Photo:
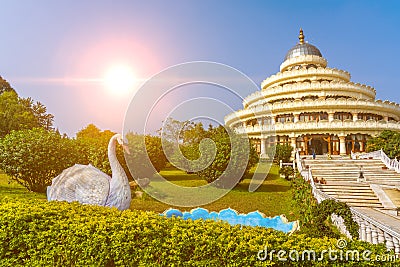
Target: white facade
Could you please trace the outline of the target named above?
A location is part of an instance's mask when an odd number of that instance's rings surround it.
[[[350,74],[345,71],[327,67],[327,61],[316,47],[304,41],[303,31],[300,29],[299,43],[289,50],[277,74],[270,76],[261,83],[261,90],[254,93],[245,98],[242,109],[225,117],[225,124],[240,133],[247,133],[257,147],[260,154],[265,154],[267,147],[277,143],[290,144],[299,150],[301,154],[347,154],[365,151],[367,138],[378,135],[382,130],[391,130],[400,131],[400,108],[399,104],[387,101],[375,100],[376,91],[372,87],[350,81]]]

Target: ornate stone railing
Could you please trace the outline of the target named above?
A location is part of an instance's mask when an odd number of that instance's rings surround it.
[[[316,81],[310,82],[302,82],[280,86],[271,87],[261,91],[257,91],[246,97],[243,102],[244,107],[246,108],[255,104],[259,101],[264,102],[264,103],[275,99],[292,97],[299,98],[303,94],[308,94],[312,93],[316,95],[321,95],[324,91],[326,95],[333,94],[348,96],[358,99],[366,98],[371,101],[374,101],[376,93],[374,88],[369,86],[357,83],[350,82],[330,81],[332,82],[324,81],[322,82]]]
[[[296,56],[296,57],[285,60],[280,66],[280,70],[281,72],[288,68],[289,67],[296,65],[297,65],[300,63],[306,63],[320,65],[324,68],[327,66],[327,62],[325,58],[319,56],[313,55],[303,55],[299,56]]]
[[[320,67],[318,68],[313,68],[296,70],[281,72],[279,72],[274,75],[272,75],[266,79],[261,83],[261,87],[264,89],[276,83],[286,80],[312,76],[325,76],[331,78],[339,79],[347,82],[350,81],[350,76],[349,72],[333,68],[324,68]]]
[[[359,100],[340,98],[338,99],[328,98],[326,99],[322,99],[310,100],[312,99],[302,100],[298,99],[293,101],[278,102],[271,104],[263,104],[255,105],[245,109],[239,110],[233,113],[227,115],[224,119],[227,125],[243,120],[257,118],[257,116],[266,117],[264,116],[278,115],[281,113],[292,113],[299,112],[299,110],[306,110],[310,112],[328,111],[327,112],[339,110],[345,112],[349,112],[368,113],[372,112],[378,115],[392,117],[398,119],[400,112],[400,105],[392,102],[379,100],[373,101],[358,99]],[[354,107],[357,107],[356,111]]]
[[[392,121],[388,122],[382,121],[373,121],[375,120],[363,121],[360,120],[356,121],[346,121],[334,120],[332,121],[322,120],[320,121],[314,121],[304,122],[300,121],[295,123],[291,122],[283,123],[278,123],[271,125],[264,125],[262,126],[258,125],[250,126],[250,125],[245,128],[241,126],[234,128],[239,133],[258,134],[264,132],[276,132],[277,134],[282,133],[290,132],[313,133],[320,131],[328,130],[331,132],[338,130],[344,129],[348,132],[355,131],[354,133],[363,133],[374,134],[384,130],[400,130],[400,123]]]
[[[389,250],[394,250],[396,255],[400,255],[400,233],[395,231],[387,226],[355,209],[351,208],[353,215],[353,219],[358,223],[359,227],[359,239],[375,244],[384,243]]]
[[[396,159],[390,159],[385,153],[381,148],[381,150],[365,153],[359,154],[361,153],[355,153],[351,152],[351,155],[352,159],[366,159],[370,158],[379,159],[384,163],[387,168],[395,171],[400,174],[400,162]]]
[[[387,226],[350,206],[351,213],[352,212],[354,221],[359,225],[359,239],[374,244],[385,243],[388,250],[394,250],[396,255],[400,255],[400,233],[395,231]],[[308,169],[304,170],[302,161],[297,150],[296,153],[296,161],[298,169],[304,179],[311,182],[312,192],[318,203],[319,203],[326,199],[335,199],[318,189],[315,184],[312,176],[312,172],[310,166]],[[331,219],[334,225],[345,235],[351,238],[350,234],[346,228],[343,217],[332,214]],[[378,155],[379,150],[369,154],[373,157]]]

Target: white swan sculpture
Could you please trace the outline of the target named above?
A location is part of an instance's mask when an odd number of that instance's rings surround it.
[[[108,156],[112,173],[112,178],[91,165],[82,165],[78,164],[66,169],[59,175],[52,180],[52,185],[47,187],[47,198],[49,202],[54,200],[71,202],[77,201],[83,204],[91,204],[110,207],[115,207],[121,210],[125,210],[130,207],[131,197],[131,192],[129,183],[125,172],[118,160],[116,156],[116,141],[122,145],[122,138],[121,134],[115,134],[110,140],[108,146]]]

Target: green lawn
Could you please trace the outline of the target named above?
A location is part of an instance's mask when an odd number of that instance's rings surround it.
[[[284,179],[279,177],[277,166],[272,166],[267,178],[256,192],[247,192],[252,174],[248,175],[248,178],[244,180],[226,195],[218,200],[203,207],[211,211],[218,211],[230,207],[242,213],[247,213],[253,211],[258,210],[264,213],[268,216],[273,216],[283,214],[287,216],[289,220],[294,220],[298,219],[298,212],[293,209],[291,200],[292,196],[290,183]],[[14,198],[37,199],[46,199],[46,195],[37,193],[30,192],[20,185],[15,182],[10,182],[6,175],[0,173],[0,195]],[[206,182],[195,174],[187,174],[184,172],[173,168],[169,168],[159,173],[169,181],[175,184],[188,187],[206,185]],[[145,194],[143,198],[133,198],[130,209],[149,210],[157,212],[162,212],[171,206],[158,201]],[[182,210],[189,210],[192,208],[179,208]]]
[[[3,174],[0,171],[0,196],[3,197],[19,198],[30,199],[46,199],[46,195],[38,193],[30,192],[24,187],[16,182],[9,179],[7,175]]]
[[[283,214],[287,216],[289,220],[294,220],[298,218],[298,212],[293,209],[291,200],[292,196],[290,182],[280,177],[278,173],[279,166],[272,166],[267,178],[259,188],[254,192],[247,192],[252,174],[248,178],[244,180],[226,195],[218,200],[202,207],[212,211],[218,211],[230,207],[242,213],[247,213],[253,211],[258,210],[264,213],[268,216],[273,216]],[[168,180],[175,184],[183,186],[199,186],[207,184],[204,180],[193,174],[186,174],[185,172],[172,168],[161,171],[160,174]],[[158,212],[162,212],[171,207],[146,195],[142,198],[133,198],[131,205],[131,209],[148,210],[152,210]],[[182,210],[190,210],[190,208],[178,208]]]

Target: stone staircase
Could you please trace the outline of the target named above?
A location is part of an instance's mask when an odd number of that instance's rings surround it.
[[[367,208],[384,208],[378,197],[370,186],[370,184],[389,185],[400,186],[400,174],[386,168],[382,161],[377,159],[354,160],[346,158],[339,158],[328,159],[319,158],[315,159],[305,159],[304,163],[311,168],[313,179],[324,180],[326,184],[317,183],[316,186],[323,192],[341,201],[346,202],[349,206]],[[367,182],[358,182],[357,180],[360,174],[361,169]]]

